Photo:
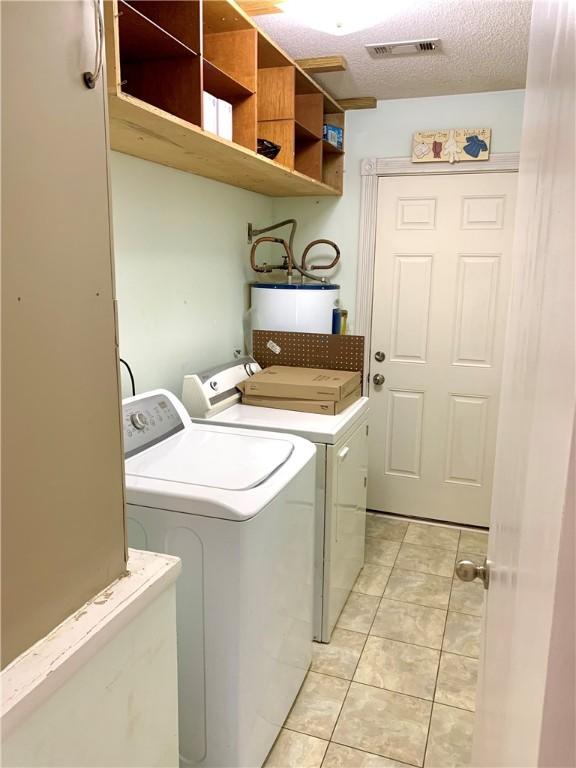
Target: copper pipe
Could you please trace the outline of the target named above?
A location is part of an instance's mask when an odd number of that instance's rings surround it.
[[[283,227],[289,225],[291,226],[290,234],[288,242],[290,251],[293,255],[294,247],[294,239],[297,226],[297,220],[292,218],[293,219],[287,219],[264,228],[256,229],[252,229],[252,235],[255,236],[262,235],[266,233]]]
[[[330,245],[336,250],[336,257],[329,266],[312,266],[311,270],[329,269],[335,266],[340,258],[340,251],[338,247],[333,241],[321,239],[312,241],[306,248],[302,257],[302,264],[298,265],[295,260],[293,246],[297,223],[295,219],[287,219],[267,227],[259,229],[252,229],[252,234],[256,235],[267,232],[289,225],[291,228],[288,243],[285,239],[270,237],[261,237],[254,241],[250,254],[251,268],[257,272],[270,272],[276,269],[287,269],[288,282],[292,282],[292,273],[294,269],[303,277],[324,283],[328,280],[324,277],[318,277],[305,269],[305,260],[310,249],[316,245],[322,243]],[[270,242],[282,244],[285,251],[285,263],[281,265],[267,265],[257,266],[255,258],[256,248],[262,242]]]
[[[279,238],[269,237],[261,237],[254,241],[250,254],[250,261],[252,269],[257,272],[270,272],[275,269],[286,269],[287,271],[289,280],[291,279],[292,273],[293,258],[288,245],[285,240]],[[258,246],[264,242],[269,242],[281,244],[283,246],[285,253],[285,263],[281,265],[268,265],[265,263],[259,266],[256,262],[256,251]]]
[[[307,269],[312,270],[326,270],[334,268],[339,262],[341,253],[337,244],[331,240],[323,239],[317,239],[309,243],[303,251],[301,265],[302,270],[306,270],[306,258],[310,250],[318,244],[325,244],[329,245],[334,249],[336,254],[332,262],[327,265],[312,265]]]

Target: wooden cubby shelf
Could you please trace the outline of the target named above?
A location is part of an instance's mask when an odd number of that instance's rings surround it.
[[[319,137],[306,126],[301,123],[297,120],[295,120],[295,132],[296,138],[306,141],[318,141]]]
[[[271,196],[333,196],[342,194],[344,152],[322,140],[324,122],[344,127],[344,114],[338,103],[293,62],[232,0],[105,0],[105,18],[111,146],[114,150]],[[203,91],[232,104],[233,140],[229,141],[203,129]],[[257,139],[267,139],[282,147],[274,161],[257,154]]]
[[[124,0],[119,0],[118,6],[119,10],[118,18],[121,47],[121,55],[124,60],[148,59],[185,56],[193,57],[198,54],[165,30]]]
[[[121,25],[128,24],[132,25],[142,23],[143,19],[149,22],[183,46],[198,54],[201,49],[201,41],[199,24],[200,16],[200,7],[197,0],[118,0],[117,14]],[[138,33],[136,29],[132,29],[130,37],[122,42],[123,46],[129,45],[132,39],[136,43]],[[157,55],[163,55],[160,47]]]
[[[344,154],[344,150],[337,147],[331,143],[327,141],[323,140],[322,145],[323,143],[323,151],[328,154],[333,154],[340,155]]]
[[[203,89],[223,99],[232,103],[249,97],[254,94],[254,90],[252,90],[207,60],[203,58]]]

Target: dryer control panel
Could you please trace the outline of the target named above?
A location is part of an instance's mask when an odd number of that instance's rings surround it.
[[[194,418],[207,418],[222,411],[240,401],[241,397],[240,391],[237,387],[239,383],[245,380],[262,369],[252,357],[244,357],[197,374],[185,375],[183,383],[182,402],[190,415]]]
[[[154,394],[134,399],[123,403],[123,419],[124,457],[127,459],[148,448],[163,441],[180,431],[184,430],[184,424],[176,408],[169,398],[162,394]]]

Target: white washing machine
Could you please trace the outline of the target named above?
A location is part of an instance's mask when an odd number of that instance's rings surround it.
[[[177,584],[177,616],[179,683],[179,733],[181,765],[235,768],[261,766],[288,713],[310,664],[312,643],[313,551],[315,489],[315,448],[310,442],[297,437],[193,423],[181,403],[170,392],[158,390],[123,400],[123,416],[129,544],[133,547],[176,555],[182,559],[182,572]]]
[[[316,444],[316,510],[314,612],[314,640],[329,642],[335,624],[364,562],[368,449],[368,397],[361,398],[340,414],[333,416],[243,405],[236,385],[261,369],[252,358],[243,358],[210,370],[184,378],[182,400],[193,420],[202,419],[214,424],[299,435]]]

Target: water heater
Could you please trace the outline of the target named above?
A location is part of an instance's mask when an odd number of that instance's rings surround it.
[[[325,283],[253,283],[251,287],[251,326],[253,330],[291,331],[295,332],[332,334],[332,320],[333,310],[339,306],[339,286]]]

